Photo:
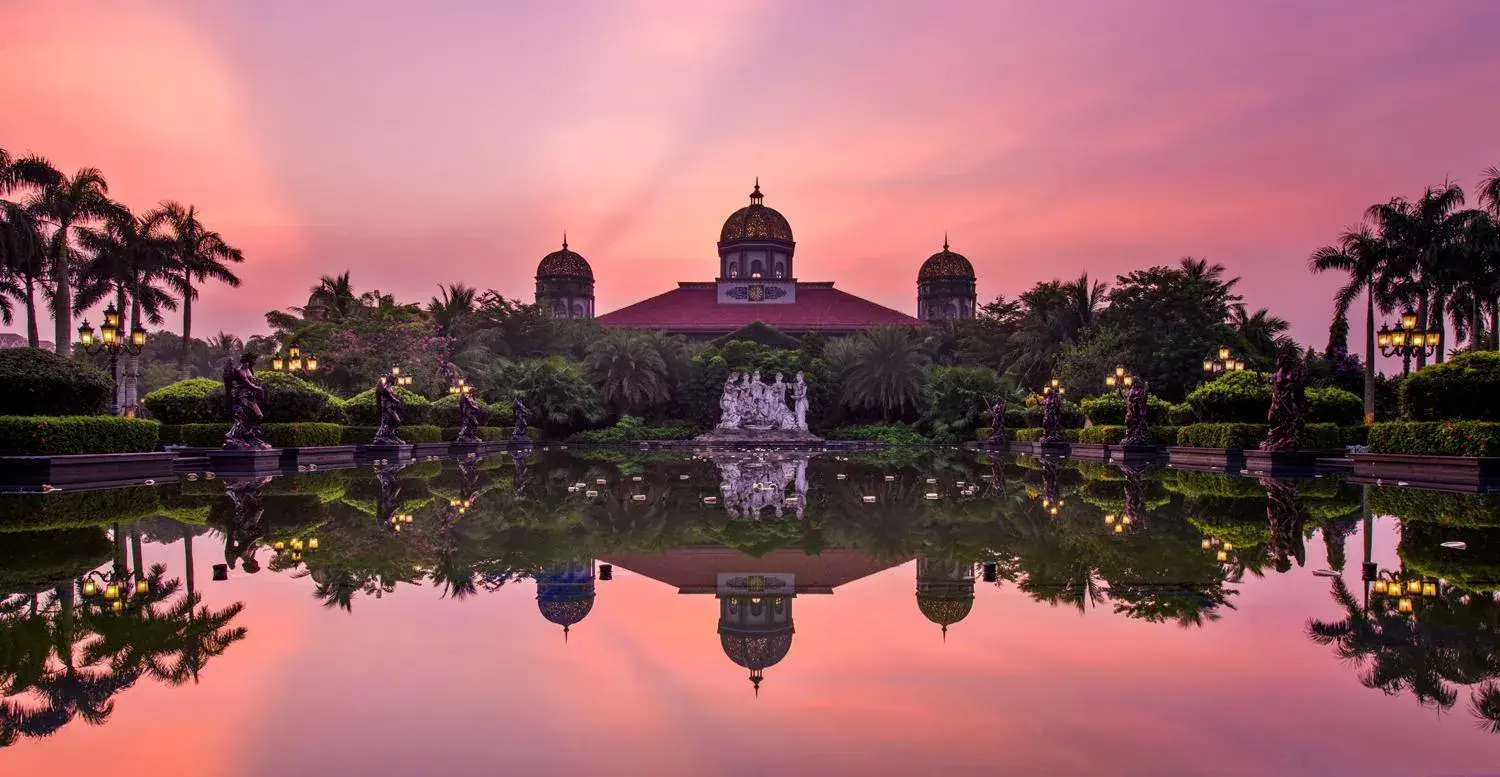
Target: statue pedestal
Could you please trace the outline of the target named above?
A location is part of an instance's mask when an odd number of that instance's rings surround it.
[[[347,446],[312,446],[281,449],[280,463],[283,468],[293,470],[304,467],[332,468],[354,466],[355,446]]]
[[[269,449],[235,450],[219,450],[209,451],[207,455],[207,470],[217,473],[221,473],[252,475],[280,473],[282,466],[281,461],[283,453],[282,449]]]
[[[1252,474],[1270,476],[1306,476],[1314,474],[1317,458],[1337,458],[1343,455],[1343,451],[1317,450],[1283,451],[1273,452],[1257,450],[1244,450],[1244,468]]]
[[[1071,450],[1071,444],[1067,442],[1041,442],[1039,441],[1032,444],[1032,454],[1035,456],[1040,456],[1060,458],[1067,457]]]
[[[412,459],[414,446],[410,444],[395,445],[383,444],[368,444],[357,446],[356,455],[357,459],[362,462],[385,463],[406,462]]]
[[[1160,454],[1160,446],[1149,445],[1115,445],[1110,447],[1109,454],[1109,461],[1120,463],[1148,463],[1158,458]]]

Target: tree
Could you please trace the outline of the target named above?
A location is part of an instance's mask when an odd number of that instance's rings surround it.
[[[35,305],[35,290],[43,281],[46,271],[45,240],[36,221],[23,207],[8,201],[0,200],[0,312],[8,325],[13,319],[11,300],[15,301],[24,307],[29,347],[36,348],[39,344]]]
[[[1230,325],[1237,335],[1241,349],[1257,369],[1268,371],[1275,366],[1275,358],[1279,347],[1288,340],[1286,333],[1291,325],[1284,319],[1271,315],[1268,309],[1262,308],[1251,315],[1243,304],[1236,304],[1231,308]]]
[[[443,298],[433,297],[427,305],[427,313],[432,319],[440,336],[449,337],[456,337],[465,321],[474,312],[477,292],[474,288],[458,283],[439,288]],[[343,278],[347,281],[347,272]]]
[[[1056,280],[1040,283],[1021,295],[1008,345],[1007,362],[1004,369],[1024,387],[1037,389],[1049,379],[1056,360],[1064,349],[1081,341],[1095,325],[1108,294],[1108,288],[1104,283],[1090,280],[1086,273],[1067,283]],[[1007,312],[1003,303],[997,298],[998,313]],[[987,305],[985,313],[992,313]]]
[[[192,300],[197,297],[199,287],[211,280],[222,282],[232,287],[239,287],[240,281],[228,265],[244,261],[241,252],[227,244],[219,233],[207,229],[200,220],[195,206],[184,206],[178,202],[168,201],[162,203],[158,210],[148,214],[147,219],[163,221],[170,234],[174,267],[171,281],[182,302],[184,347],[179,360],[179,368],[186,374],[189,354],[186,346],[191,342]]]
[[[583,362],[585,375],[615,413],[621,416],[628,414],[644,415],[647,409],[666,402],[671,398],[671,384],[668,366],[659,350],[644,337],[628,331],[612,331],[591,345]]]
[[[71,353],[73,302],[73,279],[78,270],[79,254],[75,246],[81,231],[91,220],[107,217],[115,205],[108,197],[108,185],[101,171],[94,168],[81,168],[71,177],[59,176],[39,189],[27,205],[32,215],[52,227],[47,251],[51,280],[48,290],[55,323],[55,346],[58,354],[67,355]]]
[[[848,408],[878,410],[883,421],[919,411],[930,361],[913,330],[900,327],[882,327],[867,331],[858,337],[856,358],[845,377],[841,400]]]
[[[1466,202],[1462,189],[1450,181],[1439,186],[1426,188],[1421,198],[1414,202],[1398,197],[1368,209],[1367,216],[1375,221],[1391,253],[1384,280],[1390,295],[1416,307],[1418,328],[1431,328],[1440,332],[1435,360],[1441,362],[1444,356],[1444,312],[1453,288],[1455,268],[1459,261],[1457,236],[1462,220],[1456,217],[1457,209]],[[1425,352],[1417,352],[1418,368],[1426,364]]]
[[[1347,282],[1336,292],[1334,302],[1334,318],[1339,319],[1347,318],[1347,311],[1362,291],[1366,297],[1364,380],[1364,402],[1365,424],[1373,423],[1375,410],[1376,307],[1378,294],[1387,265],[1388,257],[1387,246],[1366,224],[1345,229],[1337,244],[1318,248],[1309,259],[1310,269],[1315,273],[1333,271],[1344,272],[1349,276]]]

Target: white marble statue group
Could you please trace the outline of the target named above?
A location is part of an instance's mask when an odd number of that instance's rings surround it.
[[[792,383],[784,382],[782,373],[777,373],[773,382],[765,383],[758,370],[748,375],[739,372],[731,373],[726,380],[721,398],[721,419],[717,428],[721,430],[742,429],[761,431],[772,430],[807,430],[807,414],[808,408],[807,387],[803,374],[799,372]]]

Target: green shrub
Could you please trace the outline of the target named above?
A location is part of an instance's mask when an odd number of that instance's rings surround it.
[[[1500,421],[1500,351],[1476,351],[1460,354],[1446,363],[1429,365],[1408,376],[1399,387],[1400,405],[1405,416],[1415,421],[1437,421],[1453,419]]]
[[[347,422],[346,401],[339,397],[330,394],[322,411],[316,420],[322,422],[338,424],[343,424]]]
[[[177,445],[181,444],[181,425],[177,424],[161,424],[159,427],[158,441],[159,445]]]
[[[1372,453],[1456,456],[1500,456],[1500,423],[1475,421],[1377,423],[1369,428],[1367,445]]]
[[[508,427],[482,426],[477,428],[481,440],[489,442],[499,442],[508,440],[512,429]],[[455,427],[442,427],[442,441],[456,441],[461,428]]]
[[[1185,426],[1198,422],[1196,412],[1190,404],[1184,402],[1170,406],[1168,413],[1168,424],[1174,426]]]
[[[314,422],[323,417],[326,407],[332,396],[321,388],[289,373],[265,372],[256,376],[267,389],[267,399],[260,404],[266,421],[275,423]],[[228,411],[224,404],[223,391],[221,386],[208,400],[221,410],[218,419],[228,419]]]
[[[1367,445],[1370,427],[1362,424],[1342,427],[1344,438],[1343,444],[1347,446],[1350,445]]]
[[[141,400],[154,419],[164,424],[212,423],[223,419],[222,406],[210,402],[210,396],[218,396],[222,403],[222,385],[220,381],[206,378],[193,378],[177,382],[147,394]]]
[[[975,439],[979,441],[984,441],[988,440],[994,430],[992,427],[982,427],[977,429],[975,435]]]
[[[345,411],[349,425],[356,426],[378,426],[379,419],[376,407],[375,388],[357,394],[345,401]],[[406,406],[402,414],[403,423],[414,425],[427,425],[431,419],[431,403],[423,396],[397,386],[396,393]]]
[[[403,425],[398,430],[398,436],[407,443],[434,443],[443,441],[442,428],[437,426],[429,425]],[[378,426],[345,426],[341,428],[340,444],[351,445],[372,444]]]
[[[1018,407],[1013,404],[1008,404],[1005,413],[1005,426],[1009,429],[1016,429],[1025,427],[1027,423],[1026,411],[1024,407]]]
[[[1114,392],[1082,400],[1080,407],[1082,413],[1095,425],[1120,425],[1125,423],[1125,398]],[[1148,424],[1160,425],[1168,422],[1171,404],[1152,395],[1147,396],[1147,408]]]
[[[0,349],[0,386],[4,387],[4,412],[18,416],[84,416],[101,414],[108,410],[113,387],[110,377],[102,371],[88,365],[68,359],[53,352],[29,348]]]
[[[160,509],[159,490],[156,486],[134,486],[90,491],[67,491],[49,494],[24,494],[6,495],[0,499],[0,532],[65,529],[132,521],[153,515]]]
[[[930,443],[929,439],[907,424],[873,424],[868,425],[839,427],[828,432],[825,437],[832,440],[850,440],[882,442],[892,445],[921,445]]]
[[[1078,430],[1077,441],[1081,443],[1117,445],[1123,441],[1126,433],[1126,427],[1119,425],[1096,425]],[[1178,428],[1173,426],[1152,426],[1148,428],[1149,442],[1155,445],[1175,445],[1177,440]]]
[[[1017,442],[1036,442],[1040,440],[1043,430],[1039,428],[1031,427],[1015,430],[1013,431],[1012,439]],[[1063,429],[1064,442],[1080,442],[1081,429]]]
[[[1258,449],[1269,429],[1268,424],[1232,423],[1200,423],[1182,427],[1178,431],[1176,445],[1187,447],[1238,449]],[[1332,423],[1315,423],[1306,425],[1298,441],[1299,447],[1305,450],[1330,450],[1344,447],[1347,436],[1345,430]]]
[[[159,424],[154,421],[111,416],[0,416],[0,455],[36,456],[105,453],[149,452],[157,447]]]
[[[992,399],[1000,395],[1003,389],[999,376],[992,369],[982,366],[961,365],[957,366],[933,366],[925,390],[925,409],[921,424],[922,428],[930,430],[934,438],[955,440],[966,438],[988,418]]]
[[[1343,428],[1333,423],[1311,423],[1306,424],[1298,441],[1299,447],[1305,450],[1335,450],[1344,448],[1347,444],[1347,435]]]
[[[1261,374],[1253,371],[1229,372],[1194,389],[1185,399],[1199,421],[1209,423],[1247,423],[1258,424],[1266,422],[1271,402],[1271,389]]]
[[[268,423],[262,425],[263,438],[271,445],[278,448],[328,446],[341,444],[341,427],[336,424],[316,422],[301,423]],[[185,424],[180,427],[181,444],[192,447],[221,448],[224,442],[224,437],[229,428],[229,424],[218,423],[214,424]]]
[[[690,439],[702,433],[701,429],[691,422],[677,421],[658,426],[648,426],[638,417],[625,415],[614,426],[576,433],[568,438],[571,442],[595,444],[625,443],[646,440],[671,440]]]
[[[1064,400],[1061,408],[1060,417],[1062,428],[1067,429],[1083,428],[1085,419],[1084,415],[1078,405],[1068,400]],[[1044,411],[1043,406],[1039,403],[1025,407],[1024,414],[1025,426],[1041,428]]]
[[[1363,420],[1363,401],[1361,397],[1348,391],[1334,387],[1307,388],[1306,397],[1308,404],[1308,421],[1314,423],[1329,423],[1343,425],[1361,424]]]

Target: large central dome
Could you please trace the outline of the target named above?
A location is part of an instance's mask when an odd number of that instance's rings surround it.
[[[763,198],[757,181],[750,196],[751,204],[736,211],[729,216],[721,230],[720,243],[742,240],[775,240],[789,243],[793,242],[793,235],[788,222],[784,216],[774,209],[763,205]]]
[[[968,259],[962,255],[951,251],[946,237],[941,251],[929,257],[921,266],[918,275],[918,280],[955,279],[971,280],[975,279],[975,272],[972,265]]]

